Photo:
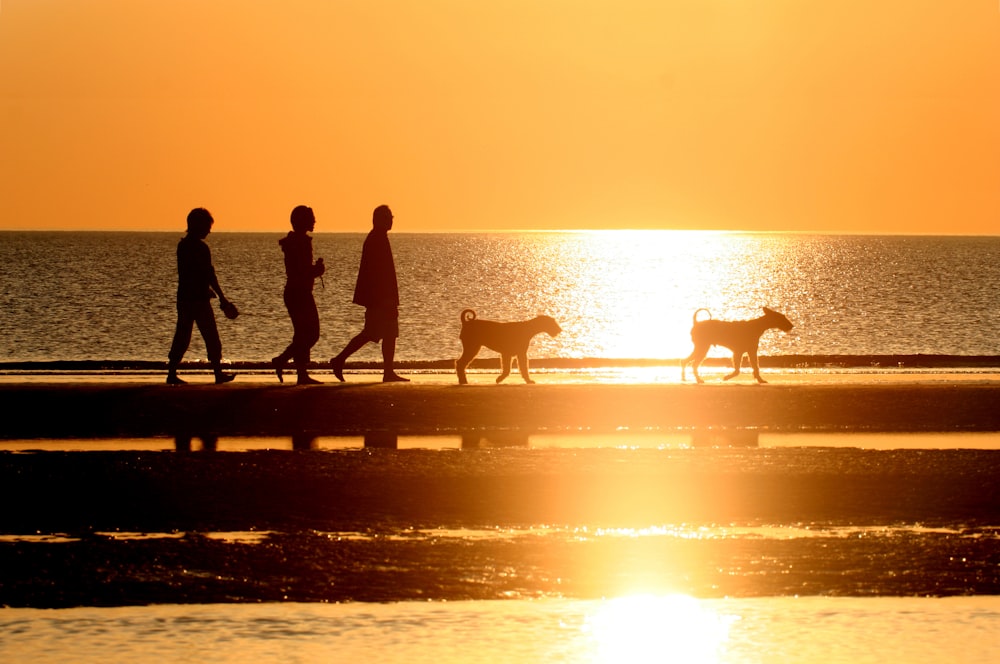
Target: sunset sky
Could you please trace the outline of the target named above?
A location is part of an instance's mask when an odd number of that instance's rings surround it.
[[[392,206],[399,231],[522,229],[639,228],[918,233],[1000,234],[1000,0],[135,0],[0,0],[0,229],[182,229],[189,208],[207,206],[216,217],[216,230],[285,230],[292,207],[306,203],[316,210],[318,231],[365,231],[377,204]]]

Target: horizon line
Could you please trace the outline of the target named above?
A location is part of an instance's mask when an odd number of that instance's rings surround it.
[[[885,236],[914,237],[1000,237],[1000,233],[974,232],[964,232],[952,233],[940,231],[926,232],[906,232],[883,230],[864,231],[810,230],[717,229],[663,228],[558,228],[535,229],[496,228],[492,229],[440,229],[394,230],[393,235],[416,234],[526,234],[649,233],[658,233],[662,232],[679,233],[733,235],[817,235],[870,237]],[[0,233],[182,233],[187,231],[183,228],[124,229],[118,228],[0,228]],[[271,230],[256,230],[237,229],[213,230],[211,234],[272,234],[289,232],[287,228]],[[367,227],[359,230],[333,230],[313,231],[312,235],[351,234],[365,234],[371,229]]]

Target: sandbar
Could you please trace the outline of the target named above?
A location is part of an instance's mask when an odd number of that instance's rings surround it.
[[[33,380],[0,382],[0,396],[5,410],[0,439],[91,438],[203,435],[234,436],[337,436],[384,432],[397,435],[431,435],[471,431],[509,430],[525,432],[606,431],[665,429],[747,429],[776,432],[1000,432],[1000,380],[993,374],[943,378],[830,380],[806,380],[790,375],[772,376],[770,384],[758,385],[745,379],[728,383],[622,383],[540,377],[538,384],[508,383],[493,385],[492,376],[480,376],[469,385],[459,386],[440,374],[435,378],[416,374],[408,384],[381,384],[374,375],[349,375],[349,380],[301,387],[269,381],[265,376],[241,376],[236,383],[218,386],[203,381],[175,387],[159,384],[160,375],[146,380],[113,379],[57,381]]]

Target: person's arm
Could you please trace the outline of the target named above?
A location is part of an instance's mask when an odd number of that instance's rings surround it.
[[[213,290],[218,296],[220,300],[220,305],[228,303],[228,301],[223,292],[219,283],[213,267],[209,272],[210,284]]]
[[[205,256],[207,275],[209,284],[212,289],[220,299],[220,305],[228,303],[227,299],[224,295],[215,272],[214,266],[211,257],[211,253],[206,244],[205,247]]]

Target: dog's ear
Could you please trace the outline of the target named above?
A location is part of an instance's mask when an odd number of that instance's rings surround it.
[[[776,313],[775,311],[765,306],[764,308],[763,306],[763,312],[764,310],[765,314],[772,314]]]

